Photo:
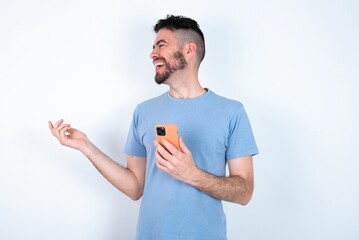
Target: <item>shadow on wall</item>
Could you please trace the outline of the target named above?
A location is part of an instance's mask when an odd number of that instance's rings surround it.
[[[323,204],[321,194],[318,188],[321,183],[320,177],[322,169],[319,168],[316,156],[310,153],[321,151],[321,149],[317,149],[317,144],[311,129],[304,125],[299,119],[284,108],[269,106],[263,102],[255,105],[258,109],[255,110],[256,114],[256,118],[253,122],[255,126],[255,134],[260,153],[255,159],[255,179],[256,185],[251,210],[248,214],[248,218],[256,219],[251,223],[246,223],[249,225],[248,234],[252,235],[256,238],[264,236],[268,239],[302,239],[304,236],[310,238],[314,236],[318,236],[314,228],[321,228],[320,224],[323,213],[328,214],[323,208]],[[258,231],[258,226],[265,226],[262,231],[272,231],[268,232]],[[293,233],[301,231],[297,238],[293,237]],[[255,217],[249,216],[254,213]],[[282,225],[286,225],[284,230]]]
[[[235,21],[231,21],[227,19],[207,19],[201,23],[199,23],[205,36],[206,46],[206,56],[202,63],[200,70],[200,80],[202,81],[203,85],[211,89],[218,94],[230,98],[238,98],[238,89],[236,89],[237,84],[235,83],[240,79],[236,79],[236,72],[240,65],[241,54],[240,49],[241,40],[240,39],[240,30]]]

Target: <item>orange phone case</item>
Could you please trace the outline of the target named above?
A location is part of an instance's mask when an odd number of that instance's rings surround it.
[[[171,143],[178,149],[179,149],[179,142],[178,129],[176,125],[174,124],[157,124],[155,127],[156,140],[160,143],[161,143],[161,139],[164,138]]]

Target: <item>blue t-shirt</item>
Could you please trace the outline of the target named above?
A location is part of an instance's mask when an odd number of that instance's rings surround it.
[[[161,170],[157,168],[155,161],[155,147],[153,143],[155,136],[154,128],[156,124],[177,124],[178,132],[191,152],[196,165],[203,170],[217,176],[225,176],[226,166],[227,161],[236,158],[249,155],[256,155],[258,151],[249,121],[243,106],[240,102],[223,98],[209,90],[206,94],[196,98],[186,99],[177,99],[170,96],[169,92],[139,104],[135,110],[131,126],[125,147],[125,154],[147,158],[144,194],[142,198],[137,230],[137,240],[184,240],[188,239],[205,240],[221,240],[226,239],[226,221],[221,201],[187,184],[177,180]]]

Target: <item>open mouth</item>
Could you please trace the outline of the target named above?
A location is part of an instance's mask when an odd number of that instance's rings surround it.
[[[154,62],[154,64],[156,71],[160,69],[160,68],[164,66],[164,62]]]

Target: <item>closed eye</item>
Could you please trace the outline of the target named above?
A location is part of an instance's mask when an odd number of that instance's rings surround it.
[[[158,48],[161,48],[165,46],[166,44],[167,46],[167,42],[164,40],[159,40],[159,42],[158,40],[154,46],[153,44],[153,49],[154,49],[156,45]]]

